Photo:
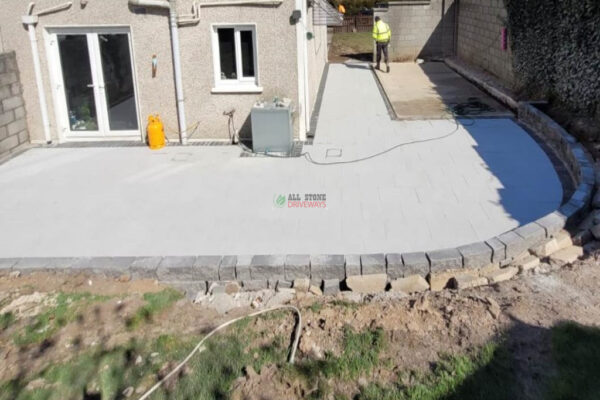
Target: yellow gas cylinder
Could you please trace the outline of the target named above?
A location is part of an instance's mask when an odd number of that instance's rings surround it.
[[[148,142],[150,149],[155,150],[163,148],[165,145],[165,138],[164,127],[158,115],[152,115],[148,117],[148,124],[147,128]]]

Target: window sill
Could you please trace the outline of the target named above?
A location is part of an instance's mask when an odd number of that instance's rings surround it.
[[[263,88],[256,86],[250,86],[238,85],[240,86],[222,87],[216,87],[211,89],[211,93],[216,94],[259,94],[263,92]]]

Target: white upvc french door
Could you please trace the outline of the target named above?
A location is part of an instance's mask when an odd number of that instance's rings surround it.
[[[132,47],[129,28],[100,27],[96,28],[78,28],[51,28],[47,30],[47,42],[50,60],[50,69],[53,88],[53,93],[60,138],[64,140],[126,139],[139,139],[144,138],[141,133]]]

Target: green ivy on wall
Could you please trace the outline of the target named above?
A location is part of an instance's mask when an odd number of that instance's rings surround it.
[[[508,25],[514,59],[514,70],[520,86],[526,89],[528,96],[543,96],[552,100],[557,100],[576,112],[585,112],[600,117],[600,0],[504,0],[508,13]]]

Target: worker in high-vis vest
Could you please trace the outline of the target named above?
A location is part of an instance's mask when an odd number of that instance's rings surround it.
[[[391,30],[388,24],[382,21],[380,16],[375,17],[375,22],[372,35],[374,40],[376,41],[377,56],[376,61],[377,59],[376,69],[380,69],[381,53],[383,52],[384,56],[384,60],[386,65],[386,72],[389,73],[390,72],[388,52],[388,46],[390,42],[391,38]]]

